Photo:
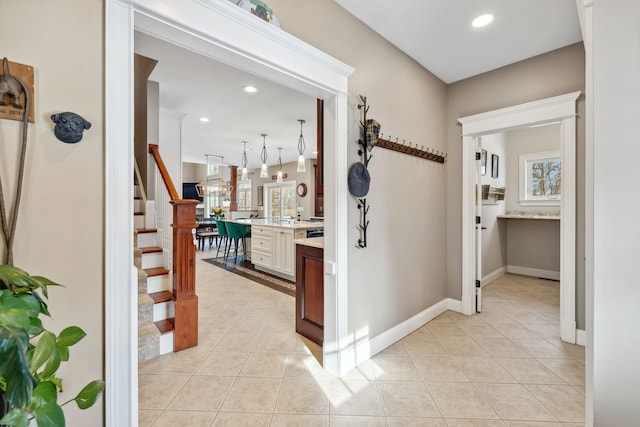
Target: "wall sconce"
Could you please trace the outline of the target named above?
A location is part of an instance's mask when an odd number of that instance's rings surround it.
[[[298,143],[298,147],[299,155],[298,161],[297,172],[306,172],[305,160],[303,155],[305,148],[305,142],[303,137],[302,126],[305,122],[305,120],[301,119],[299,119],[300,125],[300,135]]]
[[[267,155],[265,137],[266,139],[267,134],[260,134],[263,138],[263,146],[261,154],[261,158],[262,162],[260,177],[263,178],[267,178],[268,176],[268,170],[266,162],[267,160]]]

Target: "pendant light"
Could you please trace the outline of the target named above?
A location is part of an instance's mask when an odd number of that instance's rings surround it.
[[[282,166],[281,157],[281,153],[282,147],[278,147],[279,154],[278,157],[278,167],[277,178],[276,182],[280,185],[283,181]]]
[[[242,166],[242,172],[241,181],[243,182],[247,182],[248,180],[248,175],[247,166],[248,162],[247,158],[246,149],[247,141],[242,141],[243,145],[244,145],[243,149],[243,153],[241,162]]]
[[[268,176],[268,171],[266,162],[267,160],[267,155],[265,137],[266,139],[267,134],[260,134],[263,138],[263,146],[261,154],[261,158],[262,162],[260,177],[263,178],[267,178]]]
[[[300,130],[301,128],[298,144],[299,157],[298,160],[297,172],[306,172],[305,160],[303,155],[305,148],[305,142],[303,137],[302,128],[303,123],[305,123],[305,120],[301,119],[299,119],[300,125]]]

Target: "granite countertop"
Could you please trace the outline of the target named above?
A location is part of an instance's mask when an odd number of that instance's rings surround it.
[[[532,220],[560,220],[560,212],[542,212],[512,211],[508,211],[506,214],[497,216],[498,219],[509,219]]]
[[[323,249],[324,245],[324,238],[322,237],[315,237],[311,238],[299,239],[294,240],[294,244],[302,245],[319,248]]]
[[[308,221],[286,220],[258,219],[241,219],[233,220],[233,222],[250,225],[259,225],[273,227],[277,228],[298,229],[319,229],[324,228],[324,223],[320,221]]]

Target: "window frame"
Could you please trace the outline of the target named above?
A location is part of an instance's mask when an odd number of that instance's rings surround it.
[[[297,194],[296,190],[297,184],[295,180],[290,181],[285,181],[281,184],[275,183],[264,184],[264,216],[269,219],[273,219],[275,218],[280,219],[284,218],[282,216],[278,217],[273,217],[271,210],[271,193],[275,188],[290,187],[293,189],[293,195],[297,208]],[[295,210],[294,213],[291,217],[293,219],[296,215]],[[282,206],[282,199],[280,203]]]
[[[252,180],[250,179],[246,182],[238,181],[237,188],[237,194],[238,211],[249,211],[253,210],[253,203]],[[241,197],[241,193],[244,193],[244,198]],[[243,203],[242,207],[240,203],[242,199]],[[248,198],[248,203],[246,202]]]
[[[519,158],[520,162],[519,173],[519,204],[525,206],[560,206],[561,198],[562,194],[556,195],[533,195],[531,192],[532,171],[530,165],[537,161],[546,161],[557,160],[560,164],[560,176],[562,176],[562,158],[560,150],[556,151],[551,151],[530,153],[520,154]]]

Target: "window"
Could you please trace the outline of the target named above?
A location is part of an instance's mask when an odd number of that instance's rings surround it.
[[[247,211],[252,209],[252,201],[251,180],[246,182],[238,181],[237,197],[238,211]]]
[[[265,213],[268,218],[294,218],[296,214],[296,185],[295,181],[291,181],[279,185],[275,184],[269,184],[265,185],[266,194]]]
[[[530,153],[520,155],[520,205],[559,205],[561,194],[561,158],[559,152],[555,151],[553,152]]]

